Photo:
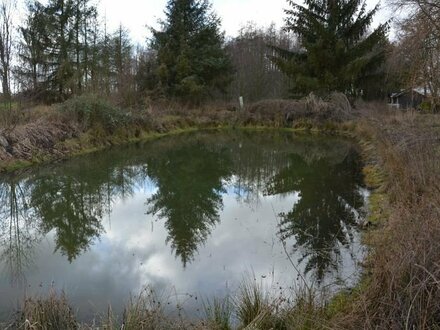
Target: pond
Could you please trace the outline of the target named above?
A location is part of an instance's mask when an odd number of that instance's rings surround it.
[[[105,313],[110,304],[114,312],[120,313],[131,294],[136,295],[146,286],[167,294],[184,307],[188,314],[195,314],[202,298],[232,294],[246,277],[252,277],[268,289],[290,288],[304,280],[317,287],[352,285],[357,281],[359,264],[365,252],[360,240],[359,225],[364,215],[367,192],[362,183],[361,163],[356,145],[350,141],[333,137],[298,136],[290,132],[228,130],[187,133],[129,146],[120,147],[76,158],[62,163],[43,166],[0,177],[0,319],[8,318],[26,296],[44,295],[51,289],[64,291],[81,320],[89,320],[95,315]]]

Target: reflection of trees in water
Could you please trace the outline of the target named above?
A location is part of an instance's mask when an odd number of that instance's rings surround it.
[[[41,236],[36,226],[33,209],[29,207],[29,186],[26,181],[20,183],[13,177],[7,176],[3,182],[0,182],[0,259],[6,267],[6,271],[10,274],[11,282],[16,284],[24,282],[24,271],[32,264],[34,244],[40,240]]]
[[[346,245],[350,240],[351,227],[355,225],[354,215],[348,206],[361,206],[363,201],[360,195],[355,192],[360,181],[359,176],[353,177],[359,171],[353,159],[355,154],[350,143],[331,139],[323,141],[315,137],[297,140],[288,135],[279,133],[265,134],[252,133],[216,134],[194,134],[178,141],[165,139],[156,146],[157,150],[150,151],[153,155],[148,161],[148,175],[152,177],[157,185],[158,191],[148,200],[149,213],[156,214],[165,221],[165,226],[168,231],[168,239],[177,256],[181,257],[184,265],[192,259],[199,246],[205,242],[213,227],[219,220],[219,212],[222,206],[222,185],[232,187],[239,201],[257,206],[262,195],[288,195],[299,191],[302,198],[292,211],[283,215],[280,232],[283,239],[293,236],[297,239],[296,247],[301,247],[307,260],[306,270],[315,269],[318,278],[322,278],[325,272],[332,268],[337,268],[336,261],[340,253],[340,244]]]
[[[305,272],[314,271],[314,275],[319,282],[323,280],[326,273],[332,270],[337,270],[342,247],[348,247],[353,238],[353,228],[357,223],[355,210],[363,205],[363,198],[358,188],[361,183],[359,167],[356,154],[349,151],[339,164],[330,164],[324,159],[308,163],[304,162],[299,156],[290,156],[295,158],[292,165],[282,170],[274,178],[268,189],[268,194],[275,194],[290,191],[300,191],[300,199],[290,212],[280,214],[279,234],[282,240],[286,241],[291,237],[295,238],[294,248],[302,252],[299,262],[306,261]]]
[[[34,182],[35,186],[32,192],[32,202],[41,221],[41,227],[44,232],[49,232],[54,229],[56,230],[55,242],[56,246],[55,250],[60,250],[61,253],[67,257],[70,262],[87,249],[92,241],[99,236],[103,229],[101,222],[104,212],[104,199],[102,194],[95,190],[98,187],[94,187],[88,183],[69,176],[56,176],[54,177],[46,177],[38,179]]]
[[[149,206],[148,213],[155,214],[160,218],[165,220],[165,226],[168,231],[167,242],[171,243],[172,248],[181,259],[184,266],[193,259],[195,253],[200,245],[204,243],[219,220],[219,211],[223,208],[222,195],[224,191],[222,184],[222,178],[229,176],[230,166],[228,155],[221,150],[213,150],[202,144],[197,143],[183,146],[179,145],[149,159],[147,173],[157,185],[158,191],[146,201]]]
[[[118,198],[125,198],[131,196],[136,188],[142,186],[146,178],[143,168],[138,166],[132,166],[126,163],[126,158],[119,153],[119,158],[113,152],[78,159],[61,166],[52,166],[34,173],[32,176],[12,177],[4,177],[0,184],[0,262],[7,266],[12,280],[18,280],[26,270],[32,261],[34,245],[39,242],[46,233],[54,230],[56,249],[71,261],[89,248],[93,241],[97,239],[103,231],[102,219],[106,214],[110,214],[113,203]]]
[[[261,195],[272,176],[276,175],[277,171],[281,168],[286,165],[286,153],[272,147],[268,148],[262,144],[258,145],[248,138],[248,140],[241,141],[238,145],[231,149],[233,156],[234,168],[234,174],[232,184],[238,201],[244,203],[257,207],[260,203]]]
[[[238,200],[245,203],[258,205],[261,195],[267,194],[267,189],[271,184],[274,177],[285,168],[292,166],[297,160],[288,156],[296,154],[298,159],[311,163],[319,160],[324,159],[330,164],[334,164],[340,162],[346,155],[352,146],[349,142],[338,139],[330,139],[332,138],[321,139],[315,136],[311,137],[309,136],[299,137],[279,131],[267,131],[262,134],[254,131],[245,131],[243,132],[237,132],[230,137],[226,135],[223,142],[228,146],[233,164],[233,170],[234,174],[232,184]],[[288,189],[284,191],[275,192],[272,194],[290,194],[294,191]],[[297,177],[287,178],[297,180]]]
[[[143,181],[142,168],[127,166],[121,167],[117,159],[111,158],[112,153],[109,155],[101,154],[93,159],[88,157],[76,162],[72,162],[70,167],[65,166],[54,170],[50,175],[41,175],[33,181],[33,185],[31,201],[38,217],[41,221],[41,229],[46,233],[55,229],[55,238],[56,248],[72,262],[76,257],[87,250],[94,240],[98,238],[104,230],[102,223],[103,218],[106,214],[110,214],[113,203],[116,198],[124,198],[132,196],[139,181]]]
[[[0,235],[3,239],[2,255],[16,261],[16,270],[25,266],[23,250],[32,250],[30,242],[35,242],[45,233],[54,232],[56,248],[71,261],[88,249],[103,232],[102,219],[111,212],[115,200],[127,198],[143,187],[151,177],[158,189],[148,200],[148,212],[164,220],[168,235],[167,241],[185,265],[192,260],[200,245],[204,243],[220,219],[220,211],[223,206],[222,195],[227,187],[236,192],[238,201],[257,206],[262,195],[288,195],[295,191],[300,192],[301,200],[292,210],[281,217],[280,232],[283,239],[293,236],[296,240],[295,247],[301,248],[307,261],[307,270],[316,269],[317,278],[322,277],[328,268],[333,268],[341,245],[345,245],[350,239],[348,235],[356,221],[347,205],[353,207],[362,204],[359,194],[353,193],[359,180],[352,178],[358,171],[348,150],[351,144],[335,140],[322,140],[315,138],[294,138],[288,134],[277,133],[235,132],[229,135],[222,132],[193,134],[152,142],[146,148],[131,147],[92,155],[40,170],[22,180],[16,179],[15,184],[5,180],[0,183],[5,187],[0,195],[1,215]],[[5,241],[15,243],[7,248]]]

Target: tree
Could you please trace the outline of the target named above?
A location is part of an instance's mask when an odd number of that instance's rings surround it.
[[[437,0],[387,0],[393,8],[397,10],[399,9],[403,9],[407,10],[410,14],[410,16],[421,16],[428,20],[430,25],[431,25],[431,29],[435,30],[440,34],[440,20],[439,22],[440,14],[440,2]]]
[[[378,5],[371,11],[366,11],[366,2],[362,0],[305,0],[305,6],[297,4],[292,0],[287,1],[292,8],[285,11],[288,16],[286,20],[286,29],[297,35],[301,46],[299,51],[290,51],[273,45],[271,58],[278,67],[292,79],[294,96],[303,96],[311,92],[316,92],[326,94],[333,91],[340,91],[354,96],[362,94],[366,82],[382,74],[382,67],[385,57],[386,35],[388,28],[388,23],[379,25],[372,33],[367,32],[378,9]]]
[[[11,63],[12,43],[12,32],[13,30],[12,13],[16,4],[11,0],[3,0],[0,4],[0,74],[2,83],[2,87],[3,95],[6,100],[9,100],[11,95],[10,86]]]
[[[111,55],[112,65],[112,71],[114,78],[114,90],[117,94],[119,102],[126,106],[133,104],[135,97],[134,93],[135,91],[135,79],[133,69],[133,48],[130,40],[128,31],[120,25],[118,29],[115,33],[111,41],[112,57]]]
[[[33,94],[39,94],[39,98],[49,102],[63,100],[73,93],[75,73],[74,50],[75,15],[74,4],[72,0],[52,0],[45,6],[37,1],[28,5],[28,16],[20,30],[22,39],[20,53],[20,57],[22,64],[18,71],[21,80],[24,80],[24,84],[28,83],[27,90]],[[31,79],[31,85],[26,79]]]
[[[236,101],[241,95],[249,102],[254,102],[262,99],[275,98],[282,98],[288,94],[288,82],[286,78],[273,64],[267,57],[268,53],[267,43],[281,47],[292,48],[292,39],[283,31],[277,31],[272,23],[266,30],[257,26],[253,23],[249,23],[240,30],[238,36],[227,43],[227,50],[231,58],[235,71],[232,82],[229,89],[229,97]]]
[[[74,5],[72,0],[51,0],[46,8],[46,12],[50,19],[47,27],[50,40],[50,45],[48,54],[50,67],[49,82],[50,87],[55,96],[56,100],[62,100],[71,94],[74,87],[74,64],[73,60],[74,48],[74,13],[75,15]]]
[[[389,1],[395,10],[402,8],[406,9],[407,16],[399,22],[399,29],[398,40],[395,45],[391,70],[399,73],[399,87],[409,88],[412,90],[419,89],[429,96],[432,111],[437,111],[440,104],[440,6],[439,1],[421,0],[391,0]]]
[[[436,32],[436,27],[428,21],[423,13],[419,12],[417,15],[403,21],[400,26],[399,40],[396,45],[394,55],[398,60],[395,61],[395,70],[403,74],[400,79],[401,87],[409,88],[412,90],[417,89],[421,89],[425,94],[430,96],[431,106],[431,110],[436,111],[440,101],[440,34]]]
[[[212,11],[210,3],[206,0],[169,0],[165,11],[166,19],[161,22],[161,30],[153,30],[153,49],[157,51],[158,68],[157,72],[161,86],[168,96],[175,97],[185,101],[199,102],[215,90],[224,90],[230,81],[231,69],[231,63],[223,48],[224,37],[220,30],[220,21]]]
[[[136,80],[137,90],[145,96],[149,96],[148,93],[154,93],[154,91],[158,86],[158,78],[156,74],[157,68],[156,54],[153,50],[149,49],[138,48],[136,54],[137,52],[137,66],[135,80]]]
[[[19,58],[20,64],[17,69],[17,74],[22,91],[27,93],[34,98],[42,98],[40,93],[46,90],[46,79],[48,71],[47,49],[49,44],[49,39],[46,30],[48,17],[45,13],[45,7],[38,2],[28,4],[28,11],[25,22],[19,29],[21,39],[19,47]]]
[[[97,33],[97,8],[89,4],[90,0],[51,0],[46,5],[36,1],[28,3],[28,13],[23,25],[19,28],[21,39],[19,50],[20,65],[17,70],[18,77],[22,88],[34,98],[45,101],[50,102],[63,100],[74,94],[80,94],[89,87],[89,79],[92,83],[93,58],[93,54]]]
[[[92,51],[92,47],[94,38],[94,26],[96,25],[97,15],[97,8],[93,5],[89,4],[90,0],[76,0],[73,4],[74,25],[73,26],[74,36],[75,70],[76,85],[75,92],[78,94],[82,92],[88,87],[89,77],[89,71],[91,64],[91,59],[89,56]]]

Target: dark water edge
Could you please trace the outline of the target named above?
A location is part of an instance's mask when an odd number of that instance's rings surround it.
[[[146,284],[177,299],[177,304],[183,301],[189,315],[200,309],[200,297],[222,296],[236,291],[245,276],[252,277],[270,290],[278,288],[289,289],[304,279],[318,287],[353,285],[356,281],[358,272],[357,265],[364,255],[358,225],[362,221],[367,193],[362,184],[361,161],[355,144],[344,139],[313,136],[296,136],[288,132],[209,131],[162,138],[156,141],[118,148],[81,157],[60,164],[37,167],[20,175],[6,175],[1,178],[0,213],[0,318],[5,318],[25,297],[44,294],[51,288],[65,291],[83,321],[106,310],[110,303],[116,313],[120,313],[130,293],[137,295]]]

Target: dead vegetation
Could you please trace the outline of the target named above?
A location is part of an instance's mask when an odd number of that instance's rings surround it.
[[[323,125],[330,121],[336,123],[340,123],[354,118],[355,113],[349,101],[345,95],[340,93],[334,93],[324,100],[311,93],[309,96],[301,100],[265,100],[249,105],[243,115],[245,119],[253,123],[278,123],[278,126],[291,126],[298,122],[302,122],[307,121],[315,126]]]
[[[372,249],[367,261],[366,287],[356,296],[348,311],[346,310],[336,318],[335,328],[354,329],[438,329],[440,325],[440,191],[440,118],[432,115],[420,115],[411,113],[382,116],[373,115],[358,125],[360,133],[368,135],[372,141],[382,169],[386,176],[381,188],[388,197],[387,221],[382,220],[378,229],[369,234],[369,243]]]
[[[340,123],[352,118],[354,113],[346,97],[341,94],[334,94],[325,102],[312,94],[302,101],[282,100],[268,100],[249,105],[243,111],[230,104],[213,104],[195,108],[170,102],[150,104],[144,109],[133,109],[123,110],[96,96],[88,95],[73,98],[62,104],[51,106],[39,106],[32,108],[15,108],[9,111],[7,120],[0,120],[0,168],[13,168],[18,163],[28,164],[68,157],[84,150],[100,149],[111,145],[129,142],[153,134],[191,128],[205,128],[231,126],[235,127],[248,126],[290,127],[298,128],[329,127],[329,123]],[[15,117],[11,122],[10,116]]]
[[[69,305],[66,297],[63,292],[61,295],[51,291],[47,297],[41,298],[26,299],[23,306],[21,313],[18,314],[18,319],[8,326],[9,329],[37,330],[41,329],[48,330],[71,329],[78,329],[78,325],[72,308]]]
[[[32,123],[24,125],[20,125],[9,131],[5,130],[0,132],[0,161],[5,162],[11,161],[16,159],[30,161],[37,157],[43,157],[47,154],[58,156],[63,155],[63,151],[57,148],[56,144],[61,141],[76,137],[79,133],[75,125],[70,124],[65,121],[57,120],[52,120],[48,121],[42,118]]]
[[[378,207],[373,213],[375,228],[366,236],[371,250],[366,265],[365,278],[360,288],[354,292],[337,307],[328,312],[328,305],[316,304],[312,298],[301,300],[283,315],[283,323],[271,323],[271,327],[282,324],[284,329],[308,329],[323,328],[346,329],[440,329],[440,132],[440,117],[433,115],[422,115],[410,112],[397,113],[377,105],[359,104],[353,109],[347,99],[337,94],[325,102],[311,95],[303,102],[278,100],[259,102],[249,106],[243,111],[214,107],[184,111],[175,105],[169,105],[161,109],[150,109],[145,112],[146,123],[135,127],[153,132],[166,132],[178,128],[234,125],[238,126],[255,125],[278,127],[325,127],[330,122],[343,123],[349,120],[355,123],[355,136],[366,143],[364,147],[372,158],[367,171],[374,187],[379,188]],[[98,125],[83,129],[77,122],[68,122],[52,109],[44,109],[45,114],[36,121],[17,125],[12,129],[3,128],[0,133],[0,159],[2,163],[11,159],[31,159],[43,151],[56,155],[60,141],[70,140],[97,130]],[[226,328],[225,317],[231,314],[228,306],[218,302],[212,305],[217,309],[208,319],[211,323],[219,320],[219,328]],[[273,315],[273,306],[265,304],[270,307],[255,315]],[[248,296],[264,302],[250,287]],[[251,309],[243,312],[255,313],[255,306],[248,304]],[[382,205],[386,195],[386,208]],[[110,133],[104,132],[104,137]]]
[[[63,293],[58,294],[53,289],[46,295],[35,298],[27,298],[10,322],[0,324],[1,329],[16,330],[122,330],[157,330],[180,329],[196,330],[269,329],[314,329],[319,328],[325,324],[325,312],[323,300],[318,301],[316,292],[305,287],[289,290],[282,293],[275,293],[262,287],[255,279],[245,278],[236,292],[223,298],[214,297],[201,302],[201,309],[205,311],[198,318],[195,314],[190,320],[186,315],[184,309],[184,304],[175,306],[175,302],[172,295],[159,294],[147,286],[137,295],[130,298],[126,304],[122,314],[116,314],[109,305],[107,315],[96,315],[91,323],[79,322],[76,311],[69,303],[67,296]]]

